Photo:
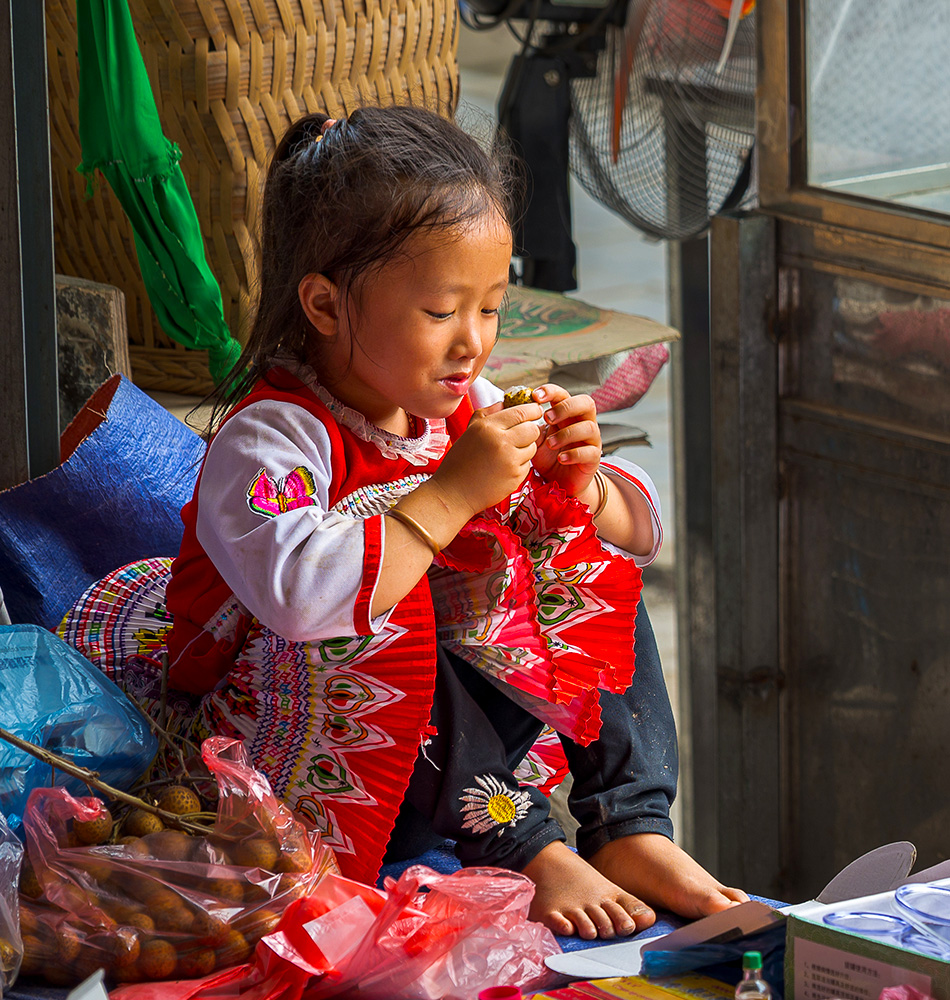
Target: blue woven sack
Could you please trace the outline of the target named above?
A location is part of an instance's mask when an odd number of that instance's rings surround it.
[[[205,444],[201,438],[123,376],[115,376],[100,387],[66,429],[61,440],[62,464],[45,475],[0,492],[0,585],[11,622],[55,627],[88,586],[118,567],[142,558],[177,555],[182,536],[181,507],[191,498]]]
[[[159,746],[144,716],[118,687],[72,647],[52,633],[33,625],[0,626],[0,727],[25,740],[45,748],[99,773],[103,782],[127,791],[149,766]],[[0,810],[15,831],[20,825],[30,790],[51,784],[51,778],[74,794],[89,795],[86,784],[59,771],[51,775],[51,767],[6,741],[0,739]]]

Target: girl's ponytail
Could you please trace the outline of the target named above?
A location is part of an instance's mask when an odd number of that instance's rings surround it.
[[[282,163],[292,158],[316,141],[322,136],[325,124],[332,120],[330,116],[321,112],[315,112],[306,115],[292,123],[281,139],[276,148],[272,158],[269,170],[269,175],[278,164]]]

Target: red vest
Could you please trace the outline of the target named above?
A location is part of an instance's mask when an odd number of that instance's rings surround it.
[[[195,531],[200,473],[193,497],[182,509],[184,532],[179,554],[174,563],[165,601],[175,623],[168,637],[170,683],[174,688],[201,695],[213,689],[227,673],[246,638],[249,620],[241,621],[229,640],[217,640],[205,627],[233,595],[198,541]],[[430,473],[438,467],[440,459],[415,467],[404,459],[383,459],[376,445],[359,438],[347,428],[340,425],[311,389],[285,369],[273,369],[228,415],[226,420],[245,407],[262,400],[273,400],[302,407],[322,421],[331,439],[332,480],[329,489],[330,507],[357,489],[384,481],[393,481],[412,474]],[[455,441],[469,423],[473,410],[467,396],[446,423],[450,440]],[[381,515],[364,520],[367,551],[379,549]]]

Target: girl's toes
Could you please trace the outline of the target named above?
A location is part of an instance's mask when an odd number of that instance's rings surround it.
[[[598,929],[588,913],[582,910],[570,910],[567,914],[575,929],[578,936],[586,940],[595,940],[598,936]]]
[[[565,936],[569,936],[573,934],[575,930],[574,926],[571,921],[560,912],[555,911],[547,916],[542,922],[556,935]]]
[[[596,929],[598,939],[611,939],[616,936],[616,932],[612,915],[606,910],[610,903],[606,903],[599,906],[593,906],[588,908],[588,915]]]
[[[637,923],[620,902],[610,901],[604,904],[604,908],[611,920],[613,931],[618,935],[623,936],[627,936],[633,933],[637,930]]]

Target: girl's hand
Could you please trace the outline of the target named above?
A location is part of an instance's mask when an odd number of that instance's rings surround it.
[[[536,422],[542,416],[539,403],[528,403],[505,409],[500,402],[476,411],[467,428],[449,451],[430,481],[439,487],[447,502],[467,510],[469,517],[507,498],[521,485],[530,471],[532,460],[535,456],[540,430]]]
[[[551,384],[546,384],[534,391],[534,398],[541,402],[549,402],[551,407],[544,415],[546,425],[533,462],[535,468],[544,479],[558,483],[571,496],[578,496],[586,490],[599,466],[602,450],[600,431],[596,418],[596,406],[589,395],[572,396],[564,388]]]

